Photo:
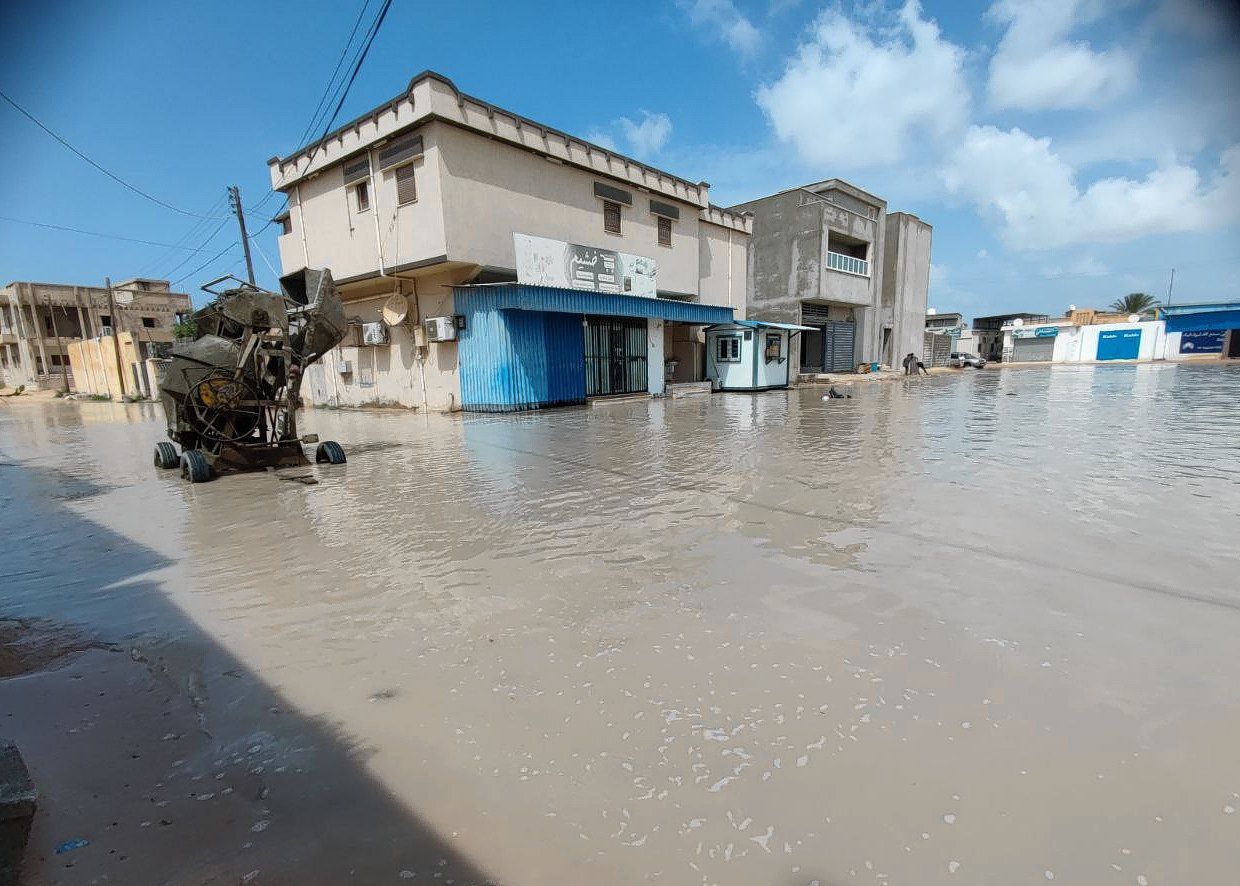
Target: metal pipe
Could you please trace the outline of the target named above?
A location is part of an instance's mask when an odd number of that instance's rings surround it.
[[[380,277],[388,276],[383,269],[385,264],[383,255],[379,221],[379,212],[378,189],[375,178],[373,151],[369,150],[367,152],[369,175],[368,179],[372,193],[371,200],[376,242],[377,254],[379,264],[378,268]]]

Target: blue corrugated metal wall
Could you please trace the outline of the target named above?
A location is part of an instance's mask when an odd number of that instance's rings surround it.
[[[585,402],[583,338],[580,315],[482,308],[466,311],[466,327],[461,333],[458,348],[462,408],[472,411],[513,411]]]
[[[454,297],[457,313],[468,314],[470,310],[492,309],[512,309],[621,317],[644,317],[707,325],[733,322],[733,308],[655,298],[520,284],[454,288]]]

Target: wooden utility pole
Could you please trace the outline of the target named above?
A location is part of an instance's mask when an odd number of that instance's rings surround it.
[[[230,201],[239,223],[241,241],[243,246],[248,280],[251,285],[256,285],[243,208],[238,186],[234,185],[228,189]]]
[[[123,363],[119,340],[119,320],[110,277],[106,277],[105,282],[111,322],[114,354],[120,388],[121,397],[122,401],[126,394],[125,380],[123,369]]]

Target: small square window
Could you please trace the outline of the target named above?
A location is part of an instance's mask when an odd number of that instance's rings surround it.
[[[717,340],[717,348],[716,357],[718,362],[740,362],[740,340],[739,336],[720,336]]]
[[[112,319],[110,315],[100,315],[100,326],[112,326]]]
[[[606,232],[620,234],[621,232],[621,209],[619,204],[613,201],[603,200],[604,220],[604,228]]]
[[[398,205],[404,205],[416,201],[417,197],[416,183],[413,163],[396,168],[395,175]]]
[[[356,200],[357,211],[360,212],[368,211],[370,204],[368,182],[363,181],[356,184],[354,188]]]
[[[672,219],[662,216],[657,216],[658,232],[658,244],[663,246],[672,247]]]
[[[156,323],[156,319],[153,317],[142,317],[141,319],[143,328],[155,328],[157,324]]]

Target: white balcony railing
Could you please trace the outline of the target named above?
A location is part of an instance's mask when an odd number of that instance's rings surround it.
[[[828,251],[826,255],[828,268],[843,272],[866,277],[870,276],[868,261],[839,253]]]

